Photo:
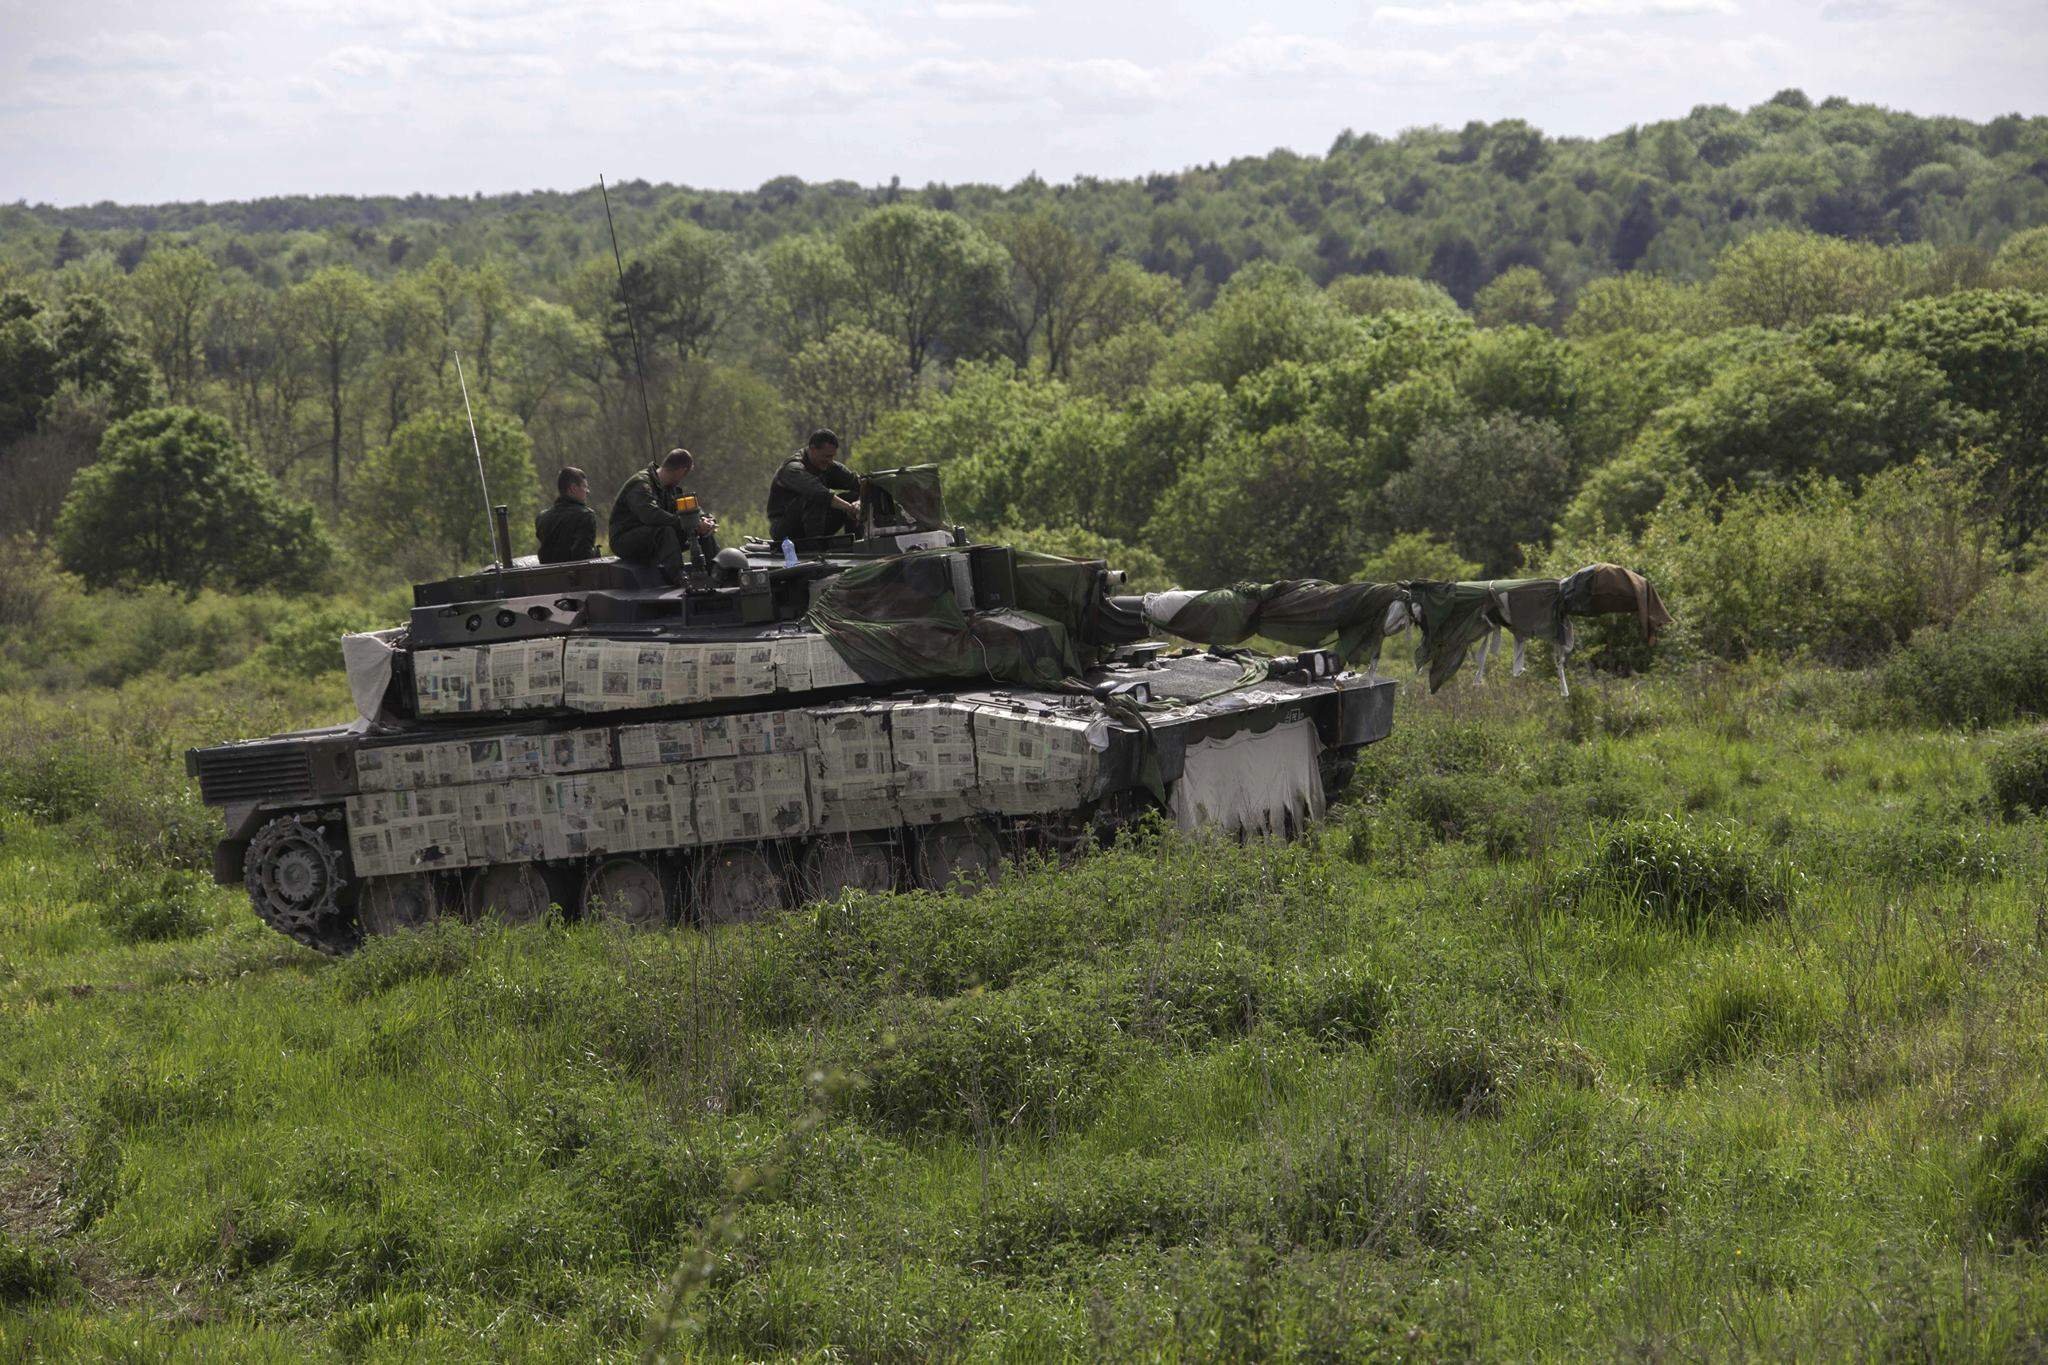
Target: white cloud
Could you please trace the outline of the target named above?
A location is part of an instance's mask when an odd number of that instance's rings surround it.
[[[1373,10],[1373,18],[1386,23],[1423,27],[1465,27],[1542,26],[1587,19],[1653,18],[1713,16],[1728,17],[1742,12],[1736,0],[1466,0],[1460,3],[1382,6]]]
[[[119,33],[100,32],[83,42],[47,44],[33,51],[27,64],[32,71],[130,71],[172,69],[185,60],[192,47],[191,40],[155,32],[142,30]]]
[[[354,44],[330,51],[322,60],[323,66],[340,75],[355,78],[399,79],[408,74],[419,61],[418,54],[365,44]]]
[[[933,17],[943,20],[1002,20],[1030,18],[1035,12],[1032,6],[1012,3],[1002,3],[997,0],[940,0],[930,9]]]

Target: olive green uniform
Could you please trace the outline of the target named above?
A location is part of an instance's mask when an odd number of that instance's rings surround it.
[[[622,560],[655,565],[669,582],[680,582],[685,544],[691,545],[706,564],[718,549],[713,536],[700,530],[701,514],[696,510],[678,513],[675,494],[660,483],[657,466],[651,465],[628,478],[619,491],[610,517],[609,540],[613,553]]]
[[[589,559],[595,555],[597,520],[595,512],[584,502],[563,495],[534,519],[539,563],[550,564]]]

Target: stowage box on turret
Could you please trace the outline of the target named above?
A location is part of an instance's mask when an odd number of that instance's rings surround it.
[[[1346,672],[1326,649],[1283,656],[1152,643],[1141,602],[1112,595],[1119,578],[1107,565],[976,543],[945,520],[932,467],[870,474],[859,533],[797,544],[795,563],[765,543],[727,550],[672,589],[647,570],[613,559],[501,568],[418,586],[407,625],[342,642],[358,718],[353,724],[192,750],[187,767],[226,822],[215,876],[245,884],[262,919],[305,944],[330,953],[443,914],[534,920],[554,905],[639,926],[737,920],[846,887],[942,886],[961,876],[993,876],[1021,849],[1077,850],[1151,809],[1182,825],[1290,837],[1321,812],[1362,746],[1389,732],[1393,684]]]

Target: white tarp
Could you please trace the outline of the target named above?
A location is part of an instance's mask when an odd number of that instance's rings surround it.
[[[351,695],[359,714],[364,720],[374,722],[379,718],[383,699],[392,677],[395,640],[404,633],[400,628],[377,632],[343,635],[341,642],[341,650]]]
[[[1226,738],[1201,741],[1187,748],[1184,774],[1174,785],[1168,809],[1183,829],[1219,828],[1234,833],[1279,835],[1302,830],[1308,820],[1323,815],[1324,803],[1319,768],[1320,745],[1311,721],[1303,718],[1259,734],[1246,729]]]

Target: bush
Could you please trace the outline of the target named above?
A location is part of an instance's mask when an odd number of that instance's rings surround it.
[[[206,928],[207,880],[193,873],[173,871],[150,877],[136,877],[120,882],[96,912],[102,924],[119,940],[126,943],[158,942],[196,936]]]
[[[332,547],[308,503],[288,499],[268,472],[242,448],[223,419],[183,407],[144,410],[108,429],[98,462],[78,474],[58,521],[55,538],[64,563],[92,586],[162,582],[193,594],[203,586],[306,589],[320,581],[332,560]]]
[[[1981,1135],[1969,1171],[1972,1214],[1980,1227],[1992,1235],[2010,1242],[2030,1242],[2039,1239],[2048,1224],[2048,1131],[2029,1114],[2010,1111],[2000,1115],[1989,1130]]]
[[[2038,730],[2005,740],[1992,751],[1988,766],[1993,798],[2001,813],[2009,818],[2024,812],[2048,811],[2048,730]]]
[[[2036,577],[2005,590],[1987,594],[1945,629],[1920,633],[1886,663],[1880,676],[1885,697],[1906,704],[1926,718],[1943,724],[1976,728],[2002,725],[2022,717],[2048,715],[2048,626],[2042,613],[2048,608],[2048,584]]]
[[[265,659],[280,672],[292,677],[310,679],[341,671],[343,667],[340,640],[343,635],[375,627],[358,612],[325,607],[293,616],[273,627],[264,650]]]
[[[1772,1045],[1795,1041],[1806,1036],[1807,1015],[1802,1003],[1778,983],[1749,976],[1728,976],[1693,1000],[1658,1070],[1668,1079],[1682,1079],[1711,1067],[1738,1061]]]
[[[956,1131],[1012,1126],[1040,1134],[1080,1125],[1112,1069],[1121,1045],[1111,1019],[1055,975],[1028,985],[940,1002],[913,1000],[889,1010],[848,1070],[864,1075],[867,1084],[854,1092],[854,1103],[870,1118],[905,1135],[934,1128]]]
[[[379,995],[411,979],[456,975],[464,969],[476,953],[476,932],[457,922],[441,920],[412,932],[368,937],[359,949],[334,967],[333,981],[341,998],[352,1003]]]
[[[1588,859],[1564,878],[1561,886],[1569,896],[1611,895],[1649,915],[1687,924],[1700,924],[1719,919],[1753,919],[1783,912],[1789,902],[1789,871],[1764,861],[1732,827],[1687,825],[1668,817],[1653,821],[1627,821],[1605,830]]]
[[[65,1290],[74,1282],[70,1269],[56,1253],[35,1246],[15,1243],[0,1231],[0,1306],[13,1307],[26,1304],[33,1300],[53,1298]]]

